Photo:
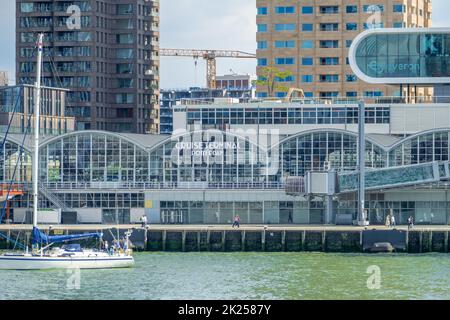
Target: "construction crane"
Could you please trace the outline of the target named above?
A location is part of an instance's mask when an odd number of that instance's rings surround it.
[[[208,88],[215,89],[216,87],[217,64],[216,59],[219,58],[227,58],[250,59],[256,59],[256,54],[249,53],[240,51],[226,50],[209,50],[187,49],[159,49],[160,56],[183,57],[192,57],[195,59],[202,58],[206,61],[207,69],[206,75]]]

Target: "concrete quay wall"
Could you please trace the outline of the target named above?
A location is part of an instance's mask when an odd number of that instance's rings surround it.
[[[127,230],[133,230],[130,240],[138,251],[197,252],[247,252],[334,252],[351,253],[364,252],[375,242],[390,242],[395,247],[397,252],[420,253],[435,252],[448,253],[450,245],[449,233],[450,227],[446,226],[427,228],[417,228],[410,230],[403,228],[392,230],[384,228],[334,227],[330,226],[308,227],[299,226],[291,227],[281,227],[245,226],[239,229],[233,229],[227,226],[175,226],[153,225],[146,229],[134,225],[114,227],[77,225],[77,226],[63,226],[53,227],[52,233],[63,234],[70,234],[97,231],[103,231],[104,239],[111,243],[117,236],[122,237]],[[0,250],[6,250],[19,249],[15,242],[25,243],[29,241],[31,228],[24,226],[12,226],[2,225],[0,229]],[[86,245],[98,245],[95,239]]]

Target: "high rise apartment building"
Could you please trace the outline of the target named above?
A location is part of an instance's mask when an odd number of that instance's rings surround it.
[[[68,88],[66,115],[77,117],[77,130],[103,130],[119,132],[144,133],[159,133],[159,105],[158,101],[159,89],[159,0],[90,0],[78,1],[56,0],[16,0],[16,74],[17,84],[31,84],[35,83],[36,61],[36,51],[35,44],[39,31],[45,34],[44,43],[43,84],[47,86]]]
[[[353,74],[348,61],[348,52],[353,39],[367,28],[398,28],[431,27],[431,0],[317,0],[257,0],[257,54],[258,62],[257,73],[261,79],[263,67],[274,67],[280,70],[288,70],[293,74],[277,81],[286,88],[294,87],[303,89],[307,97],[321,97],[325,98],[342,97],[375,97],[400,95],[400,86],[370,85],[361,81]],[[402,94],[431,95],[432,89],[427,88],[413,88],[405,86],[401,88]],[[267,86],[258,86],[258,96],[265,97],[270,95],[281,97],[287,94],[281,89],[268,92]]]

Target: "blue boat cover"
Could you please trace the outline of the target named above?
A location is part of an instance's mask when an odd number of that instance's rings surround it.
[[[97,238],[101,239],[103,235],[102,233],[95,233],[77,234],[71,235],[51,236],[47,235],[38,229],[39,228],[34,227],[32,233],[32,244],[40,244],[44,243],[48,244],[53,243],[60,243],[75,240],[79,240],[91,238]]]

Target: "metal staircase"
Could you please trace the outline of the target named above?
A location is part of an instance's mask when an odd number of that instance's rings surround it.
[[[52,203],[55,207],[64,211],[64,210],[68,210],[69,208],[64,201],[63,201],[56,195],[49,190],[41,183],[39,185],[39,193],[42,195]]]

